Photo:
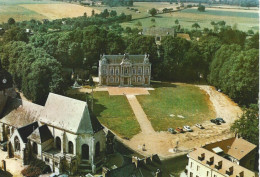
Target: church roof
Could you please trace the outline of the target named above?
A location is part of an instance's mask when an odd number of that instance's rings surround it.
[[[109,64],[120,64],[125,56],[126,55],[103,55],[102,58],[105,58]],[[131,62],[132,63],[143,63],[146,56],[147,55],[127,55],[127,57]]]
[[[34,122],[32,123],[17,129],[18,132],[24,143],[27,143],[27,138],[37,127],[38,129],[38,122]]]
[[[53,138],[53,137],[47,125],[42,125],[44,126],[39,127],[33,131],[31,135],[27,138],[30,139],[40,144],[48,140]]]
[[[13,126],[17,128],[22,127],[38,120],[42,112],[44,107],[27,101],[18,99],[14,98],[16,99],[10,99],[8,100],[4,110],[3,117],[4,118],[0,119],[0,122]]]
[[[88,107],[87,103],[82,101],[63,96],[51,93],[49,93],[49,95],[45,105],[44,113],[42,117],[41,116],[40,121],[48,125],[49,125],[63,129],[76,134],[80,134],[85,133],[92,134],[98,132],[98,131],[103,129],[103,127],[97,119],[96,117],[89,113]]]

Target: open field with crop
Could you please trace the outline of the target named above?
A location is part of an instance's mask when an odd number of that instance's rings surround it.
[[[94,92],[94,113],[97,117],[100,122],[107,127],[122,137],[131,138],[140,132],[140,127],[128,102],[126,97],[122,95],[118,96],[109,96],[109,93],[105,91],[96,91],[98,92]],[[80,93],[67,95],[67,96],[84,101],[86,101],[86,93],[82,93],[78,92]],[[87,97],[90,98],[90,95]]]
[[[0,23],[5,22],[11,17],[15,19],[17,21],[22,21],[34,19],[38,20],[47,19],[53,20],[54,19],[69,17],[75,17],[82,16],[86,11],[87,15],[91,15],[92,8],[78,5],[75,4],[65,3],[57,1],[41,0],[43,1],[24,0],[18,1],[20,0],[10,0],[12,1],[4,0],[0,0]],[[97,13],[100,11],[96,10],[94,11]]]
[[[139,101],[152,124],[153,128],[157,131],[167,131],[169,127],[175,128],[179,126],[189,125],[191,126],[197,123],[202,123],[203,121],[211,119],[215,117],[215,113],[211,103],[207,94],[197,87],[192,85],[186,84],[155,83],[151,83],[155,89],[150,91],[150,95],[141,95],[137,96],[138,100]]]
[[[36,12],[37,13],[42,15],[52,20],[54,19],[58,19],[68,17],[76,17],[83,16],[84,13],[87,13],[87,16],[91,16],[91,11],[92,13],[93,8],[81,6],[82,5],[71,4],[68,3],[64,4],[27,4],[19,5],[25,8]],[[95,9],[95,13],[99,13],[99,11]]]

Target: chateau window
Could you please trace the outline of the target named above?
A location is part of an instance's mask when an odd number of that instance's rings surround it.
[[[113,75],[114,73],[114,69],[110,69],[110,74]]]
[[[138,80],[138,82],[141,82],[141,77],[139,75]]]
[[[114,78],[112,77],[110,77],[110,82],[113,83],[114,82]]]
[[[132,82],[136,82],[136,77],[132,77]]]
[[[15,151],[20,151],[20,142],[18,137],[16,136],[14,139],[14,147]]]
[[[118,67],[115,71],[116,75],[120,74],[119,73],[119,71]]]
[[[128,74],[128,69],[126,67],[124,71],[126,71],[123,73]]]
[[[119,83],[119,77],[116,77],[116,83]]]
[[[49,162],[49,158],[45,157],[45,161],[48,162]]]
[[[207,177],[209,176],[209,171],[207,171]]]
[[[136,69],[135,68],[132,70],[134,75],[135,73],[136,75]]]
[[[149,68],[146,68],[146,74],[149,74]]]
[[[192,169],[192,163],[191,161],[190,166]]]
[[[106,74],[106,69],[103,69],[103,74]]]
[[[199,171],[199,166],[197,164],[197,171]]]
[[[142,74],[142,68],[138,68],[138,74]]]

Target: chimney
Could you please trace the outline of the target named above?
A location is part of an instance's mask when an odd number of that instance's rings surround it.
[[[110,170],[108,168],[104,167],[102,169],[102,176],[104,177],[108,177],[108,176],[110,172]]]
[[[203,161],[205,158],[205,153],[202,153],[199,157],[198,155],[198,159],[201,161]]]
[[[132,163],[134,163],[137,169],[139,166],[139,161],[137,157],[133,156],[132,157]]]
[[[162,173],[158,168],[155,174],[155,177],[162,177]]]
[[[226,174],[231,175],[233,174],[233,169],[234,171],[233,166],[229,168],[230,169],[226,171]]]
[[[214,162],[214,156],[210,158],[207,162],[208,165],[212,165]]]
[[[215,168],[219,170],[220,169],[222,168],[222,161],[219,161],[215,166]]]

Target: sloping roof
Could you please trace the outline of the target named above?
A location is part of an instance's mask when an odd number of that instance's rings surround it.
[[[27,138],[30,139],[40,144],[48,140],[53,138],[53,137],[47,125],[42,125],[44,126],[39,127],[33,131],[31,135]]]
[[[103,129],[103,127],[94,115],[90,116],[87,103],[82,101],[63,96],[51,93],[49,93],[49,95],[45,105],[44,115],[40,118],[40,121],[48,125],[49,125],[63,129],[73,133],[78,134],[87,133],[92,134],[98,131]]]
[[[4,118],[0,119],[0,122],[13,126],[17,128],[27,125],[38,120],[43,111],[44,107],[27,101],[18,99],[9,99],[7,103],[5,108],[5,112],[3,113],[3,117]]]
[[[156,27],[153,27],[149,28],[145,28],[143,29],[143,33],[144,35],[159,36],[165,36],[169,35],[174,36],[174,28],[166,28]]]
[[[244,172],[244,176],[247,177],[254,177],[256,176],[254,172],[253,172],[226,159],[218,155],[203,148],[199,148],[189,153],[189,157],[196,161],[197,161],[202,164],[203,164],[209,168],[210,168],[224,175],[226,174],[226,171],[228,171],[230,167],[233,167],[233,174],[229,176],[231,177],[236,177],[237,174],[239,177],[239,173]],[[208,165],[206,162],[210,157],[214,157],[214,161],[212,165]],[[218,164],[221,160],[222,162],[222,168],[218,170],[216,168],[215,170],[215,165]],[[198,157],[199,156],[204,153],[205,154],[205,158],[203,160],[199,160]]]
[[[213,152],[213,149],[217,147],[221,148],[224,152],[224,153],[229,155],[239,160],[240,160],[257,147],[253,144],[241,138],[238,138],[234,137],[228,139],[212,143],[204,146],[204,148],[212,152]]]
[[[109,64],[120,64],[125,56],[126,55],[103,55],[102,58],[106,58]],[[144,61],[144,59],[146,55],[127,55],[128,59],[132,62],[130,63],[143,63]]]
[[[27,125],[17,129],[17,130],[23,141],[25,143],[27,142],[27,138],[37,127],[38,129],[38,122],[34,122],[32,123]]]
[[[191,40],[190,36],[188,35],[190,34],[182,33],[177,33],[177,37],[179,37],[187,40]]]

